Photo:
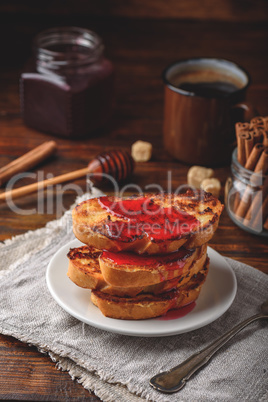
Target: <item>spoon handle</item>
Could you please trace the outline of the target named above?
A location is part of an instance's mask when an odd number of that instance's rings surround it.
[[[169,393],[173,393],[178,391],[183,388],[186,383],[195,372],[202,367],[207,364],[212,357],[224,344],[245,327],[252,322],[261,318],[268,318],[268,315],[260,313],[250,317],[237,325],[232,329],[220,337],[212,343],[207,347],[191,356],[186,360],[177,366],[165,372],[160,373],[151,378],[150,385],[154,388],[162,392]]]

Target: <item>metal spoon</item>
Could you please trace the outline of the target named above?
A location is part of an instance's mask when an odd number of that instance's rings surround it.
[[[259,319],[268,319],[268,300],[261,305],[261,313],[255,315],[245,320],[223,335],[207,347],[193,355],[177,366],[165,372],[160,373],[151,378],[150,385],[157,390],[166,393],[173,393],[182,389],[190,378],[196,371],[209,362],[213,355],[235,335],[249,324]]]

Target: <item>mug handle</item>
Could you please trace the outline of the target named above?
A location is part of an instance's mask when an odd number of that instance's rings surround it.
[[[232,106],[233,118],[234,124],[239,121],[249,121],[256,116],[260,115],[259,114],[258,110],[249,102],[245,101]]]

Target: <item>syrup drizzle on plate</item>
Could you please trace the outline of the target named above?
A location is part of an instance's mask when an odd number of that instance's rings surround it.
[[[196,305],[195,301],[185,306],[180,308],[170,310],[164,315],[155,319],[159,320],[172,320],[184,317],[192,311]]]

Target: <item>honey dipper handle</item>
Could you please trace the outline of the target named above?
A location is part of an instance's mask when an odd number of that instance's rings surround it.
[[[71,172],[42,181],[38,182],[18,188],[0,194],[0,201],[4,201],[10,198],[14,199],[30,194],[39,190],[47,188],[48,186],[62,183],[80,178],[85,176],[88,172],[88,168],[85,168]]]

